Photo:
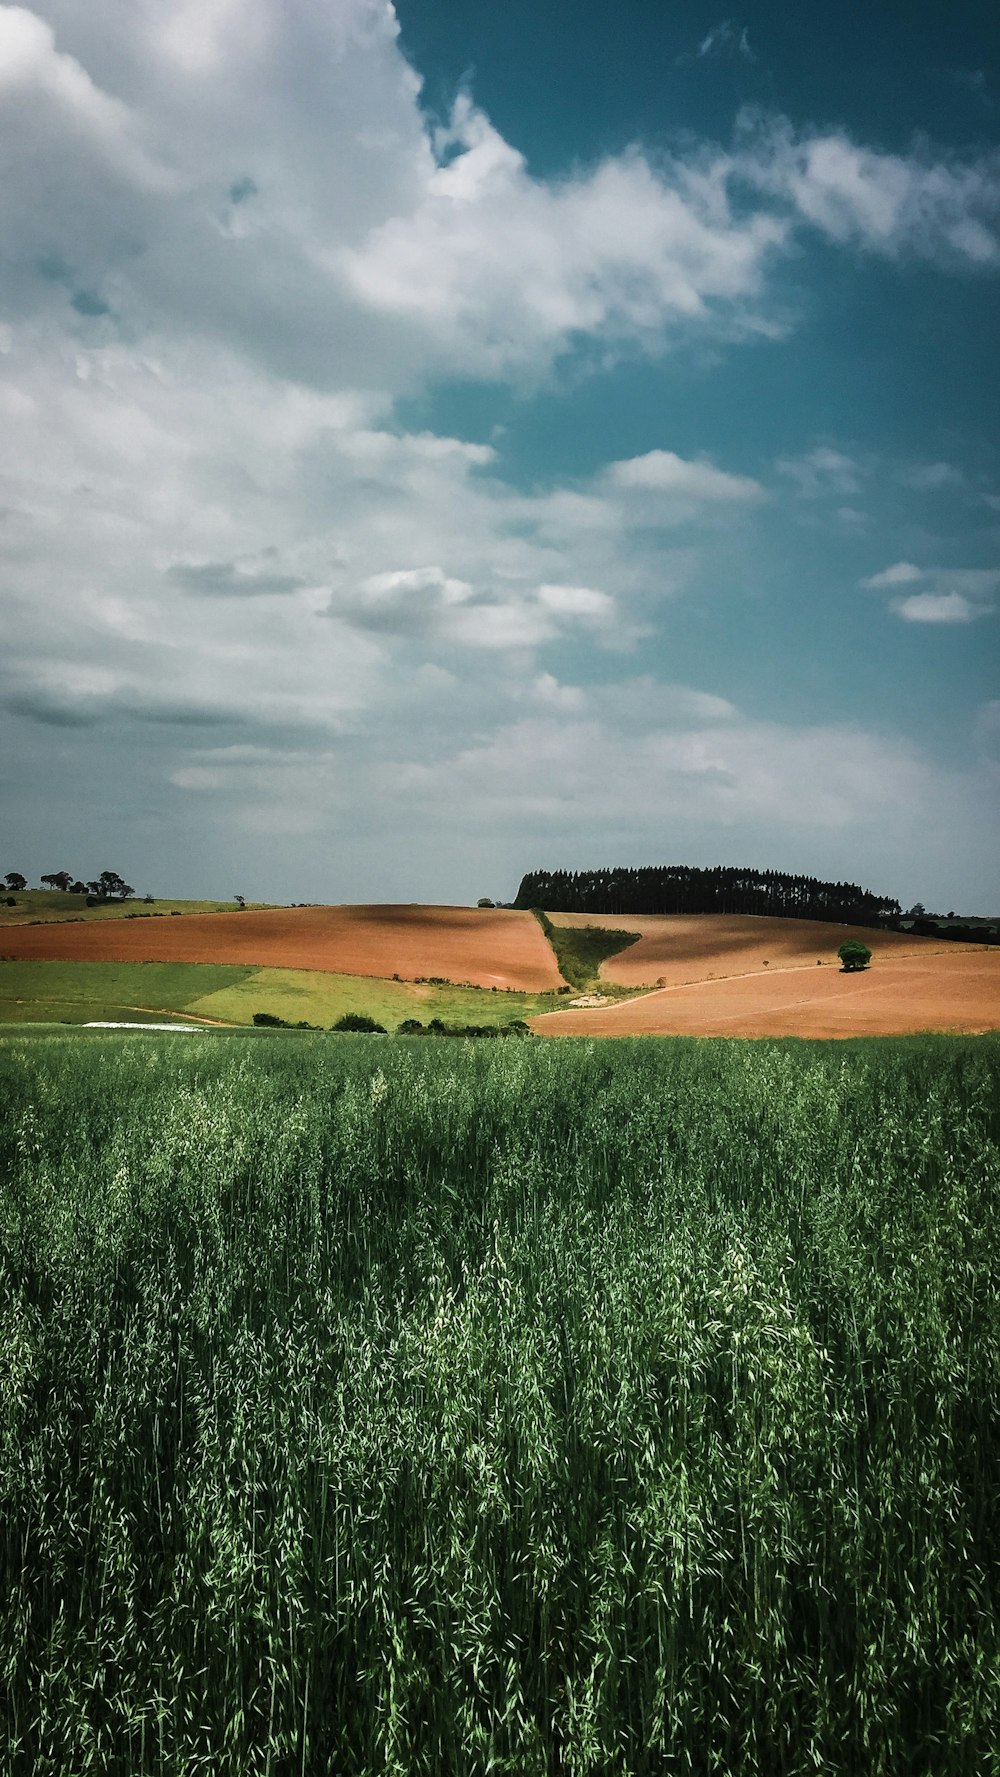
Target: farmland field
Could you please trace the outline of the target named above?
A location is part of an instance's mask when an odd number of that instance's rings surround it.
[[[918,940],[928,947],[915,955],[882,945],[886,934],[864,934],[875,950],[871,967],[859,973],[845,973],[828,951],[824,966],[793,964],[727,974],[722,958],[712,958],[720,972],[713,977],[674,985],[614,1005],[546,1014],[531,1021],[534,1031],[545,1036],[621,1037],[658,1035],[835,1038],[910,1034],[925,1031],[979,1033],[1000,1028],[1000,949]]]
[[[836,1044],[675,1042],[473,1044],[331,1037],[285,1042],[206,1037],[6,1036],[0,1041],[0,1340],[4,1409],[0,1464],[0,1680],[10,1773],[307,1774],[591,1775],[1000,1773],[1000,1414],[1000,1041],[995,1037]]]
[[[446,982],[410,982],[334,973],[326,970],[264,969],[204,963],[14,961],[0,958],[0,1025],[60,1022],[81,1024],[95,1020],[156,1021],[166,1015],[212,1023],[250,1024],[259,1011],[326,1028],[351,1011],[367,1014],[391,1030],[405,1019],[440,1019],[448,1024],[503,1024],[543,1012],[561,1003],[556,994],[522,993],[459,987]]]
[[[486,1025],[529,1017],[538,1035],[860,1036],[942,1031],[978,1033],[1000,1027],[1000,949],[887,931],[866,934],[875,954],[870,972],[841,976],[836,948],[860,929],[810,921],[726,915],[628,916],[553,915],[551,921],[510,909],[407,905],[344,905],[138,916],[30,921],[0,929],[0,1022],[79,1021],[157,1008],[218,1022],[248,1023],[256,1010],[327,1026],[346,1012],[365,1012],[392,1030],[406,1018]],[[154,969],[192,989],[181,997],[153,996]],[[592,996],[595,990],[618,1004],[573,1009],[570,989]]]
[[[390,978],[441,977],[458,984],[533,992],[559,989],[563,982],[549,944],[530,913],[462,907],[363,905],[231,911],[170,917],[39,924],[5,928],[0,935],[0,954],[19,960],[119,962],[176,962],[301,969]]]

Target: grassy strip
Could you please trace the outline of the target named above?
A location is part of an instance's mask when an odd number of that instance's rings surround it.
[[[140,896],[124,902],[116,901],[100,902],[91,908],[87,906],[87,896],[39,889],[9,893],[16,904],[13,908],[6,905],[8,894],[0,891],[0,927],[14,927],[44,923],[73,922],[162,917],[175,915],[238,911],[234,901],[157,899],[147,902]],[[276,904],[247,902],[246,911],[266,910]]]
[[[639,941],[641,934],[620,930],[589,926],[581,927],[555,926],[541,909],[532,909],[555,954],[560,971],[565,981],[579,993],[599,992],[621,995],[622,990],[600,979],[599,971],[603,962]]]
[[[154,1019],[163,1012],[186,1013],[194,1009],[194,1001],[208,992],[231,989],[254,971],[241,966],[151,962],[137,963],[0,960],[0,1024],[47,1022],[85,1023],[97,1019]]]
[[[303,1021],[326,1029],[347,1013],[369,1015],[391,1031],[408,1019],[427,1024],[435,1018],[448,1026],[502,1025],[560,1007],[564,1002],[555,993],[523,993],[454,986],[446,982],[412,982],[302,970],[259,969],[250,973],[246,979],[222,991],[209,993],[191,1002],[190,1011],[249,1025],[255,1013],[267,1012],[295,1025]]]
[[[504,992],[438,983],[415,983],[313,971],[179,963],[131,963],[0,960],[0,1025],[45,1022],[85,1023],[97,1019],[141,1019],[167,1010],[250,1027],[255,1013],[267,1013],[293,1025],[305,1024],[326,1029],[346,1014],[366,1014],[391,1031],[408,1019],[427,1024],[436,1019],[448,1027],[501,1026],[565,1004],[557,994]]]

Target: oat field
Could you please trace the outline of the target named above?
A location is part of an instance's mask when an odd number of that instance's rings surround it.
[[[0,1040],[0,1718],[10,1776],[485,1777],[844,1774],[886,1777],[1000,1773],[1000,1040],[993,1037],[837,1043],[671,1041],[470,1043],[361,1037],[67,1036]]]

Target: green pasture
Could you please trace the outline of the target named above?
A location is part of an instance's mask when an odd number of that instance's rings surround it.
[[[426,1023],[435,1017],[447,1024],[504,1024],[565,1005],[567,999],[556,994],[512,993],[299,970],[262,969],[208,964],[0,961],[0,1024],[51,1023],[84,1023],[96,1020],[155,1020],[158,1015],[194,1016],[235,1025],[251,1025],[255,1012],[268,1012],[294,1024],[302,1020],[326,1029],[347,1012],[366,1013],[391,1030],[408,1017]]]
[[[600,993],[606,997],[622,998],[633,997],[637,990],[619,987],[602,979],[600,973],[602,963],[638,942],[641,934],[637,932],[593,926],[575,927],[554,924],[541,909],[534,909],[534,913],[554,953],[563,979],[579,994]]]
[[[88,908],[86,896],[58,891],[36,889],[17,892],[0,890],[0,927],[60,921],[71,919],[86,921],[144,917],[169,917],[174,914],[188,913],[237,912],[236,901],[155,899],[148,905],[140,895],[127,901],[107,901]],[[247,902],[247,910],[262,910],[275,904]],[[17,904],[13,908],[5,905],[9,897]],[[2,951],[2,929],[0,929],[0,951]]]
[[[181,1014],[189,1010],[192,1002],[207,993],[231,988],[252,971],[238,966],[146,962],[134,963],[0,960],[0,1024],[47,1022],[83,1023],[101,1019],[155,1020],[162,1013]]]
[[[276,1041],[7,1034],[0,1046],[0,1694],[4,1776],[286,1777],[996,1777],[1000,1767],[1000,1038],[837,1042],[647,1041],[477,1044],[328,1036]]]

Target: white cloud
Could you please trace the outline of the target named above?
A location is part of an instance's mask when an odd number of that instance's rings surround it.
[[[585,708],[586,698],[584,691],[579,687],[563,684],[552,674],[546,672],[538,675],[531,685],[531,694],[534,700],[543,705],[562,712],[577,712]]]
[[[870,577],[861,581],[863,587],[871,589],[879,589],[913,583],[923,577],[924,571],[909,562],[902,561],[892,565]]]
[[[445,760],[419,765],[406,774],[406,792],[420,805],[446,806],[467,818],[514,821],[522,810],[541,824],[550,848],[558,847],[568,832],[625,828],[644,833],[653,849],[682,822],[724,834],[740,834],[752,845],[755,828],[766,825],[772,835],[806,828],[835,835],[858,825],[911,827],[944,792],[936,774],[911,748],[848,725],[789,726],[754,721],[734,710],[724,719],[692,721],[683,688],[663,687],[661,720],[636,732],[629,719],[630,686],[607,690],[593,715],[580,708],[517,720]]]
[[[621,460],[610,465],[607,473],[609,481],[618,489],[686,496],[700,502],[754,502],[764,498],[764,488],[752,478],[721,471],[705,460],[687,461],[668,450],[656,449],[636,458]]]
[[[897,616],[908,622],[939,624],[965,624],[993,611],[992,595],[1000,588],[1000,570],[938,568],[921,569],[909,562],[901,561],[860,582],[864,589],[887,590],[927,581],[927,590],[892,599],[890,607]]]
[[[918,593],[892,602],[892,610],[905,621],[922,623],[943,624],[967,623],[984,614],[983,608],[977,609],[964,595],[956,591],[944,593]]]
[[[757,59],[750,45],[748,27],[739,25],[733,19],[724,19],[711,28],[699,44],[696,54],[698,59],[738,59],[753,63]]]
[[[830,446],[818,446],[799,458],[779,459],[775,465],[778,472],[794,482],[802,496],[809,499],[857,494],[861,489],[864,470],[857,460]]]
[[[1000,157],[995,153],[964,161],[957,157],[935,159],[923,148],[906,156],[881,152],[855,143],[843,131],[796,133],[789,120],[749,111],[742,118],[733,174],[782,203],[791,204],[800,217],[840,244],[853,244],[893,257],[908,254],[982,267],[1000,264],[997,222],[1000,212]]]
[[[593,588],[556,584],[542,584],[538,589],[538,600],[543,607],[560,617],[574,618],[586,623],[602,626],[613,620],[615,611],[614,602],[605,592]]]
[[[359,299],[375,310],[419,326],[460,369],[491,374],[546,361],[582,335],[598,334],[608,342],[634,341],[661,350],[677,323],[727,327],[748,322],[771,256],[786,240],[786,223],[765,210],[739,217],[729,204],[724,169],[673,161],[655,169],[637,149],[557,182],[538,181],[467,95],[461,95],[435,147],[450,158],[427,172],[418,206],[375,227],[362,245],[347,250],[340,263]]]

